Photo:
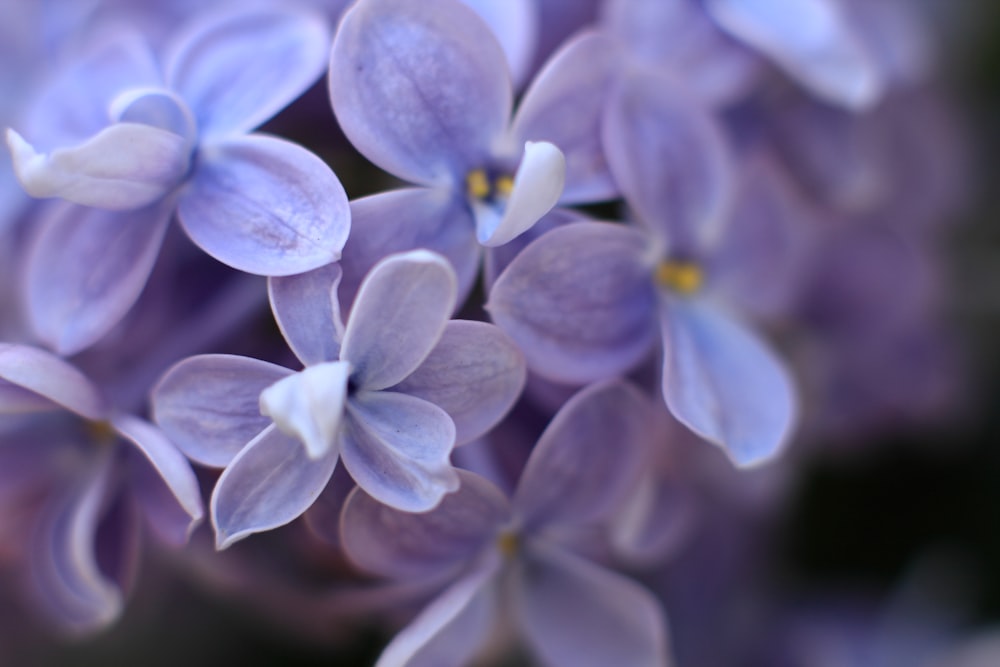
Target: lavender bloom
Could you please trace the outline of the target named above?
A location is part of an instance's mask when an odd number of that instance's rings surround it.
[[[0,430],[0,485],[2,498],[35,497],[42,499],[24,557],[35,597],[56,623],[69,632],[93,631],[112,623],[122,612],[125,587],[134,571],[140,513],[159,537],[173,544],[183,544],[203,515],[201,496],[191,466],[158,429],[144,420],[114,410],[101,390],[76,368],[44,351],[22,345],[0,344],[0,411],[6,416]]]
[[[237,269],[267,276],[299,273],[338,259],[350,226],[346,195],[336,177],[320,159],[295,144],[273,137],[247,133],[293,100],[321,74],[328,37],[325,25],[312,15],[273,8],[211,13],[189,24],[168,46],[162,69],[146,43],[132,33],[117,33],[113,39],[100,40],[51,82],[31,114],[28,134],[41,144],[42,153],[11,129],[7,135],[17,176],[30,194],[37,197],[57,197],[94,209],[67,205],[46,211],[28,253],[26,291],[29,316],[42,339],[66,355],[92,344],[130,308],[146,280],[173,211],[192,240],[213,257]]]
[[[599,36],[589,35],[566,47],[531,85],[515,117],[511,121],[512,89],[501,50],[488,29],[474,13],[453,0],[413,3],[396,0],[361,0],[345,16],[334,42],[330,70],[330,97],[340,125],[353,145],[378,167],[419,186],[380,194],[352,202],[352,233],[344,254],[342,296],[347,303],[364,273],[384,254],[423,246],[446,255],[457,271],[461,295],[466,294],[474,281],[482,248],[501,246],[525,231],[556,204],[600,200],[616,194],[599,147],[599,121],[603,90],[613,70],[613,47]]]
[[[751,257],[740,258],[741,247],[724,242],[733,177],[724,142],[702,111],[656,79],[637,76],[626,79],[609,105],[605,120],[605,141],[613,173],[642,225],[637,227],[599,223],[576,223],[553,230],[528,246],[496,281],[486,307],[496,323],[519,343],[531,369],[556,382],[582,383],[624,372],[645,358],[657,336],[663,344],[662,392],[666,403],[676,418],[704,438],[722,446],[738,465],[751,465],[773,456],[790,435],[798,403],[787,370],[762,340],[717,302],[738,294],[762,267],[784,266],[781,243],[741,249]],[[789,204],[778,181],[754,175],[754,186],[744,189],[745,213],[729,222],[764,230],[772,225],[771,216],[794,222],[795,208]],[[777,276],[764,274],[766,284],[784,278],[779,271]],[[727,272],[742,273],[741,279],[726,278]]]
[[[518,349],[495,326],[474,322],[448,322],[456,297],[455,275],[444,258],[425,251],[415,251],[383,259],[366,278],[345,326],[335,299],[337,276],[320,286],[315,272],[304,275],[294,289],[284,289],[289,283],[272,283],[272,305],[287,342],[306,367],[299,372],[250,358],[220,355],[197,356],[182,362],[167,372],[153,392],[155,419],[190,458],[207,465],[225,467],[211,499],[211,515],[220,549],[252,533],[272,529],[292,521],[312,505],[328,483],[339,458],[357,483],[380,501],[405,511],[427,511],[458,486],[458,478],[447,460],[454,445],[478,437],[504,415],[522,390],[525,365]]]
[[[647,450],[651,407],[643,394],[621,382],[590,386],[570,400],[548,426],[527,462],[519,484],[510,500],[493,484],[473,473],[460,471],[462,486],[428,514],[406,514],[381,505],[358,489],[348,499],[341,520],[342,542],[349,557],[362,568],[399,581],[421,580],[442,592],[385,648],[377,667],[432,665],[436,667],[468,664],[507,617],[543,665],[609,665],[652,666],[668,664],[666,623],[657,602],[645,589],[578,554],[580,533],[599,525],[614,511],[637,478]]]

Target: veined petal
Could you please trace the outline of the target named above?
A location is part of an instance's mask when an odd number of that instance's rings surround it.
[[[73,366],[48,352],[25,345],[0,343],[0,378],[17,386],[35,393],[58,404],[87,419],[102,420],[108,416],[110,408],[100,390],[85,376]]]
[[[474,218],[464,196],[457,196],[448,188],[406,188],[383,192],[351,201],[352,227],[340,264],[344,272],[340,292],[342,308],[348,313],[363,279],[376,264],[390,254],[417,249],[424,249],[439,253],[448,259],[456,273],[459,304],[471,290],[478,273],[482,249],[476,239]]]
[[[576,394],[554,417],[539,440],[526,463],[512,502],[517,513],[528,527],[543,524],[593,523],[606,518],[620,506],[637,483],[647,460],[655,419],[649,399],[631,385],[617,381],[592,385]]]
[[[337,359],[344,330],[337,290],[343,274],[341,267],[338,263],[333,263],[301,274],[268,278],[268,293],[272,311],[283,336],[300,361],[307,366]]]
[[[496,280],[486,307],[495,323],[508,333],[524,352],[529,368],[549,379],[569,384],[581,384],[624,372],[640,361],[650,350],[655,339],[655,294],[647,258],[649,238],[635,229],[609,223],[579,222],[552,230],[526,247]]]
[[[510,197],[504,204],[504,213],[499,219],[494,216],[477,217],[477,238],[481,244],[491,247],[505,244],[528,229],[553,208],[561,196],[565,180],[566,161],[562,153],[555,145],[548,142],[535,142],[528,141],[525,145],[524,157],[516,172]]]
[[[398,580],[432,578],[467,563],[489,544],[502,524],[510,518],[510,506],[504,494],[486,479],[470,472],[457,470],[461,484],[457,491],[445,496],[439,505],[429,512],[419,513],[404,512],[388,507],[357,488],[348,497],[341,516],[341,543],[348,557],[359,567],[374,574]]]
[[[664,337],[663,393],[667,406],[678,420],[699,435],[723,447],[728,456],[740,467],[758,464],[776,455],[790,437],[797,417],[797,396],[790,376],[784,365],[771,349],[749,329],[708,304],[673,299],[664,304],[661,317]]]
[[[335,448],[342,419],[347,392],[348,378],[351,368],[349,362],[335,361],[309,366],[299,372],[283,378],[260,393],[260,414],[271,417],[280,430],[299,439],[305,446],[308,456],[313,459],[319,459]]]
[[[27,193],[37,198],[56,197],[81,205],[113,210],[129,210],[144,207],[162,198],[180,182],[188,170],[190,161],[190,147],[186,139],[175,134],[149,125],[133,123],[116,123],[104,129],[82,144],[71,148],[58,148],[47,154],[40,154],[14,130],[7,129],[7,143],[12,155],[15,173]]]
[[[455,307],[457,286],[454,272],[444,258],[432,252],[417,250],[388,257],[373,268],[362,284],[348,319],[341,349],[341,359],[350,362],[353,368],[352,380],[360,389],[377,390],[397,384],[413,372],[427,356],[438,340]]]
[[[484,434],[506,414],[520,395],[526,381],[526,369],[523,355],[511,339],[499,328],[486,323],[471,321],[450,321],[446,326],[438,343],[419,367],[401,383],[395,386],[394,390],[422,398],[442,408],[451,416],[456,428],[456,445],[464,444]]]
[[[729,213],[734,186],[733,168],[727,142],[710,111],[694,102],[684,90],[672,86],[661,77],[646,72],[632,74],[623,80],[609,99],[602,130],[606,156],[616,182],[639,221],[649,226],[674,252],[698,258],[718,240],[721,228]]]
[[[336,35],[331,56],[329,82],[332,105],[343,132],[359,152],[380,167],[408,181],[426,185],[459,183],[469,169],[482,167],[494,141],[502,134],[510,117],[512,90],[503,52],[487,25],[469,8],[456,0],[424,0],[416,4],[407,0],[361,0],[345,13]]]
[[[377,500],[391,507],[408,512],[423,512],[434,508],[446,494],[458,489],[459,479],[448,459],[455,442],[455,426],[444,410],[422,399],[404,394],[386,391],[375,392],[360,392],[349,400],[342,447],[343,463],[360,487]]]
[[[497,580],[501,566],[500,558],[486,558],[472,570],[454,583],[433,601],[388,644],[375,667],[461,667],[469,662],[486,641],[495,625],[499,606]]]
[[[117,432],[134,445],[136,449],[149,463],[155,470],[160,480],[167,486],[175,501],[189,518],[182,540],[175,540],[183,543],[203,518],[204,510],[198,481],[191,466],[181,453],[165,436],[160,430],[143,420],[127,415],[117,415],[110,420]]]
[[[836,3],[829,0],[804,0],[793,3],[776,0],[708,0],[706,8],[718,24],[736,38],[742,40],[772,59],[776,64],[823,99],[856,110],[870,107],[881,96],[884,84],[876,63],[865,50],[858,36],[852,33],[849,23]]]
[[[606,163],[600,137],[601,120],[612,81],[619,70],[616,47],[605,34],[594,31],[585,31],[567,41],[536,76],[518,108],[510,133],[518,140],[549,141],[564,153],[566,166],[565,187],[560,200],[566,204],[590,202],[611,199],[617,196],[618,191]]]
[[[628,665],[632,667],[664,667],[670,664],[666,619],[655,597],[637,584],[617,574],[562,551],[538,546],[518,563],[513,591],[513,616],[529,645],[544,664],[595,667],[610,665]]]
[[[252,440],[271,424],[271,420],[259,412],[260,393],[268,387],[293,373],[289,369],[255,359],[230,355],[199,355],[179,362],[169,369],[154,387],[151,396],[154,419],[172,441],[186,456],[199,463],[214,467],[225,467]]]
[[[200,150],[198,162],[178,202],[178,215],[181,223],[193,241],[210,255],[233,268],[260,275],[289,275],[314,269],[339,259],[350,228],[350,213],[346,195],[337,177],[321,159],[300,146],[278,138],[261,135],[249,135],[215,143]]]
[[[338,449],[333,447],[323,458],[311,459],[297,439],[272,426],[268,428],[246,446],[231,462],[217,482],[210,503],[212,522],[216,535],[216,547],[221,550],[252,534],[276,528],[293,521],[309,508],[326,486],[338,461]]]
[[[66,205],[52,209],[29,246],[25,282],[28,315],[32,326],[41,339],[63,355],[73,354],[96,342],[127,314],[144,288],[157,258],[171,217],[171,205],[166,201],[140,210],[120,212]]]
[[[330,39],[326,21],[320,16],[288,7],[261,7],[221,10],[190,22],[190,28],[177,37],[167,58],[167,80],[189,103],[197,118],[201,137],[208,140],[245,133],[260,125],[294,100],[321,76],[326,66]]]

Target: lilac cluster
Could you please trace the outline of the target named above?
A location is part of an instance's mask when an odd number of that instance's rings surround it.
[[[126,613],[143,542],[187,574],[244,595],[264,611],[284,609],[301,625],[380,619],[399,628],[377,665],[462,665],[519,648],[544,666],[739,664],[688,620],[727,602],[661,584],[662,571],[714,580],[737,575],[730,563],[701,558],[707,536],[741,520],[751,527],[778,504],[811,442],[852,436],[945,409],[957,381],[952,349],[938,318],[941,222],[959,201],[961,154],[945,104],[929,90],[932,40],[907,0],[384,0],[223,3],[66,0],[61,3],[6,3],[0,10],[0,117],[9,150],[0,163],[0,566],[49,627],[80,636],[102,630]],[[278,551],[295,567],[324,562],[322,594],[272,571]]]

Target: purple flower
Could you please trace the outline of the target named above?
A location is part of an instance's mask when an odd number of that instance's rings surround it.
[[[298,145],[273,137],[248,133],[300,95],[321,74],[329,35],[324,23],[311,15],[276,8],[209,13],[186,26],[167,48],[162,69],[146,43],[132,32],[121,32],[88,48],[50,83],[30,115],[27,135],[37,141],[41,152],[12,130],[7,133],[17,175],[28,192],[37,197],[58,197],[90,208],[67,205],[46,210],[28,254],[26,286],[29,316],[44,341],[66,355],[96,341],[131,306],[145,282],[173,211],[192,240],[213,257],[235,268],[264,276],[300,273],[338,259],[350,226],[346,196],[336,176],[320,159]],[[66,314],[52,321],[45,316],[49,308]]]
[[[202,516],[202,503],[197,481],[189,463],[159,429],[146,421],[114,410],[100,389],[74,367],[44,351],[26,346],[0,343],[0,411],[7,416],[0,429],[0,498],[41,497],[25,558],[36,599],[58,625],[71,633],[97,630],[113,622],[122,611],[124,594],[136,566],[139,520],[142,516],[158,536],[172,544],[183,544]],[[5,513],[20,509],[4,506]]]
[[[675,417],[702,437],[722,446],[738,465],[751,465],[773,456],[789,437],[797,410],[795,393],[784,365],[754,332],[731,315],[725,303],[745,289],[749,278],[759,278],[761,267],[784,265],[783,244],[777,242],[744,248],[726,243],[726,223],[766,230],[776,212],[786,220],[795,213],[778,184],[767,178],[742,192],[748,214],[731,218],[734,173],[724,141],[705,112],[655,77],[637,75],[624,79],[605,114],[604,138],[611,170],[641,224],[635,227],[583,221],[552,230],[528,246],[496,281],[486,307],[493,318],[522,348],[531,369],[556,382],[583,383],[624,373],[646,357],[657,337],[663,341],[662,391],[666,403]],[[727,271],[742,274],[739,279],[726,278]]]
[[[485,478],[460,470],[461,487],[432,511],[422,514],[405,514],[380,504],[358,489],[348,499],[341,519],[342,543],[350,559],[366,570],[399,581],[419,581],[441,593],[387,646],[378,663],[379,667],[468,664],[506,617],[543,665],[667,665],[668,659],[666,623],[656,599],[639,585],[580,555],[580,535],[601,525],[617,508],[638,477],[649,445],[651,409],[647,398],[629,385],[616,382],[590,386],[571,399],[552,421],[537,444],[510,499]]]
[[[521,391],[525,372],[521,353],[498,329],[485,323],[448,321],[456,303],[455,275],[445,259],[428,251],[415,251],[383,259],[366,278],[345,326],[334,296],[340,271],[334,264],[325,283],[318,271],[300,276],[297,282],[272,282],[272,306],[285,338],[306,367],[299,372],[250,358],[220,355],[193,357],[173,367],[152,393],[156,420],[190,458],[207,465],[226,467],[212,496],[211,513],[220,549],[252,533],[272,529],[292,521],[312,505],[328,483],[339,458],[357,483],[380,501],[405,511],[427,511],[459,485],[448,458],[453,446],[477,438],[505,414]]]

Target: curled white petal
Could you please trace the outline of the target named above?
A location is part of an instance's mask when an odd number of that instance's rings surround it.
[[[346,362],[328,362],[307,367],[302,371],[281,379],[263,391],[260,396],[260,410],[262,414],[271,417],[281,431],[302,441],[310,459],[320,459],[333,448],[340,425],[346,396],[350,364]]]

